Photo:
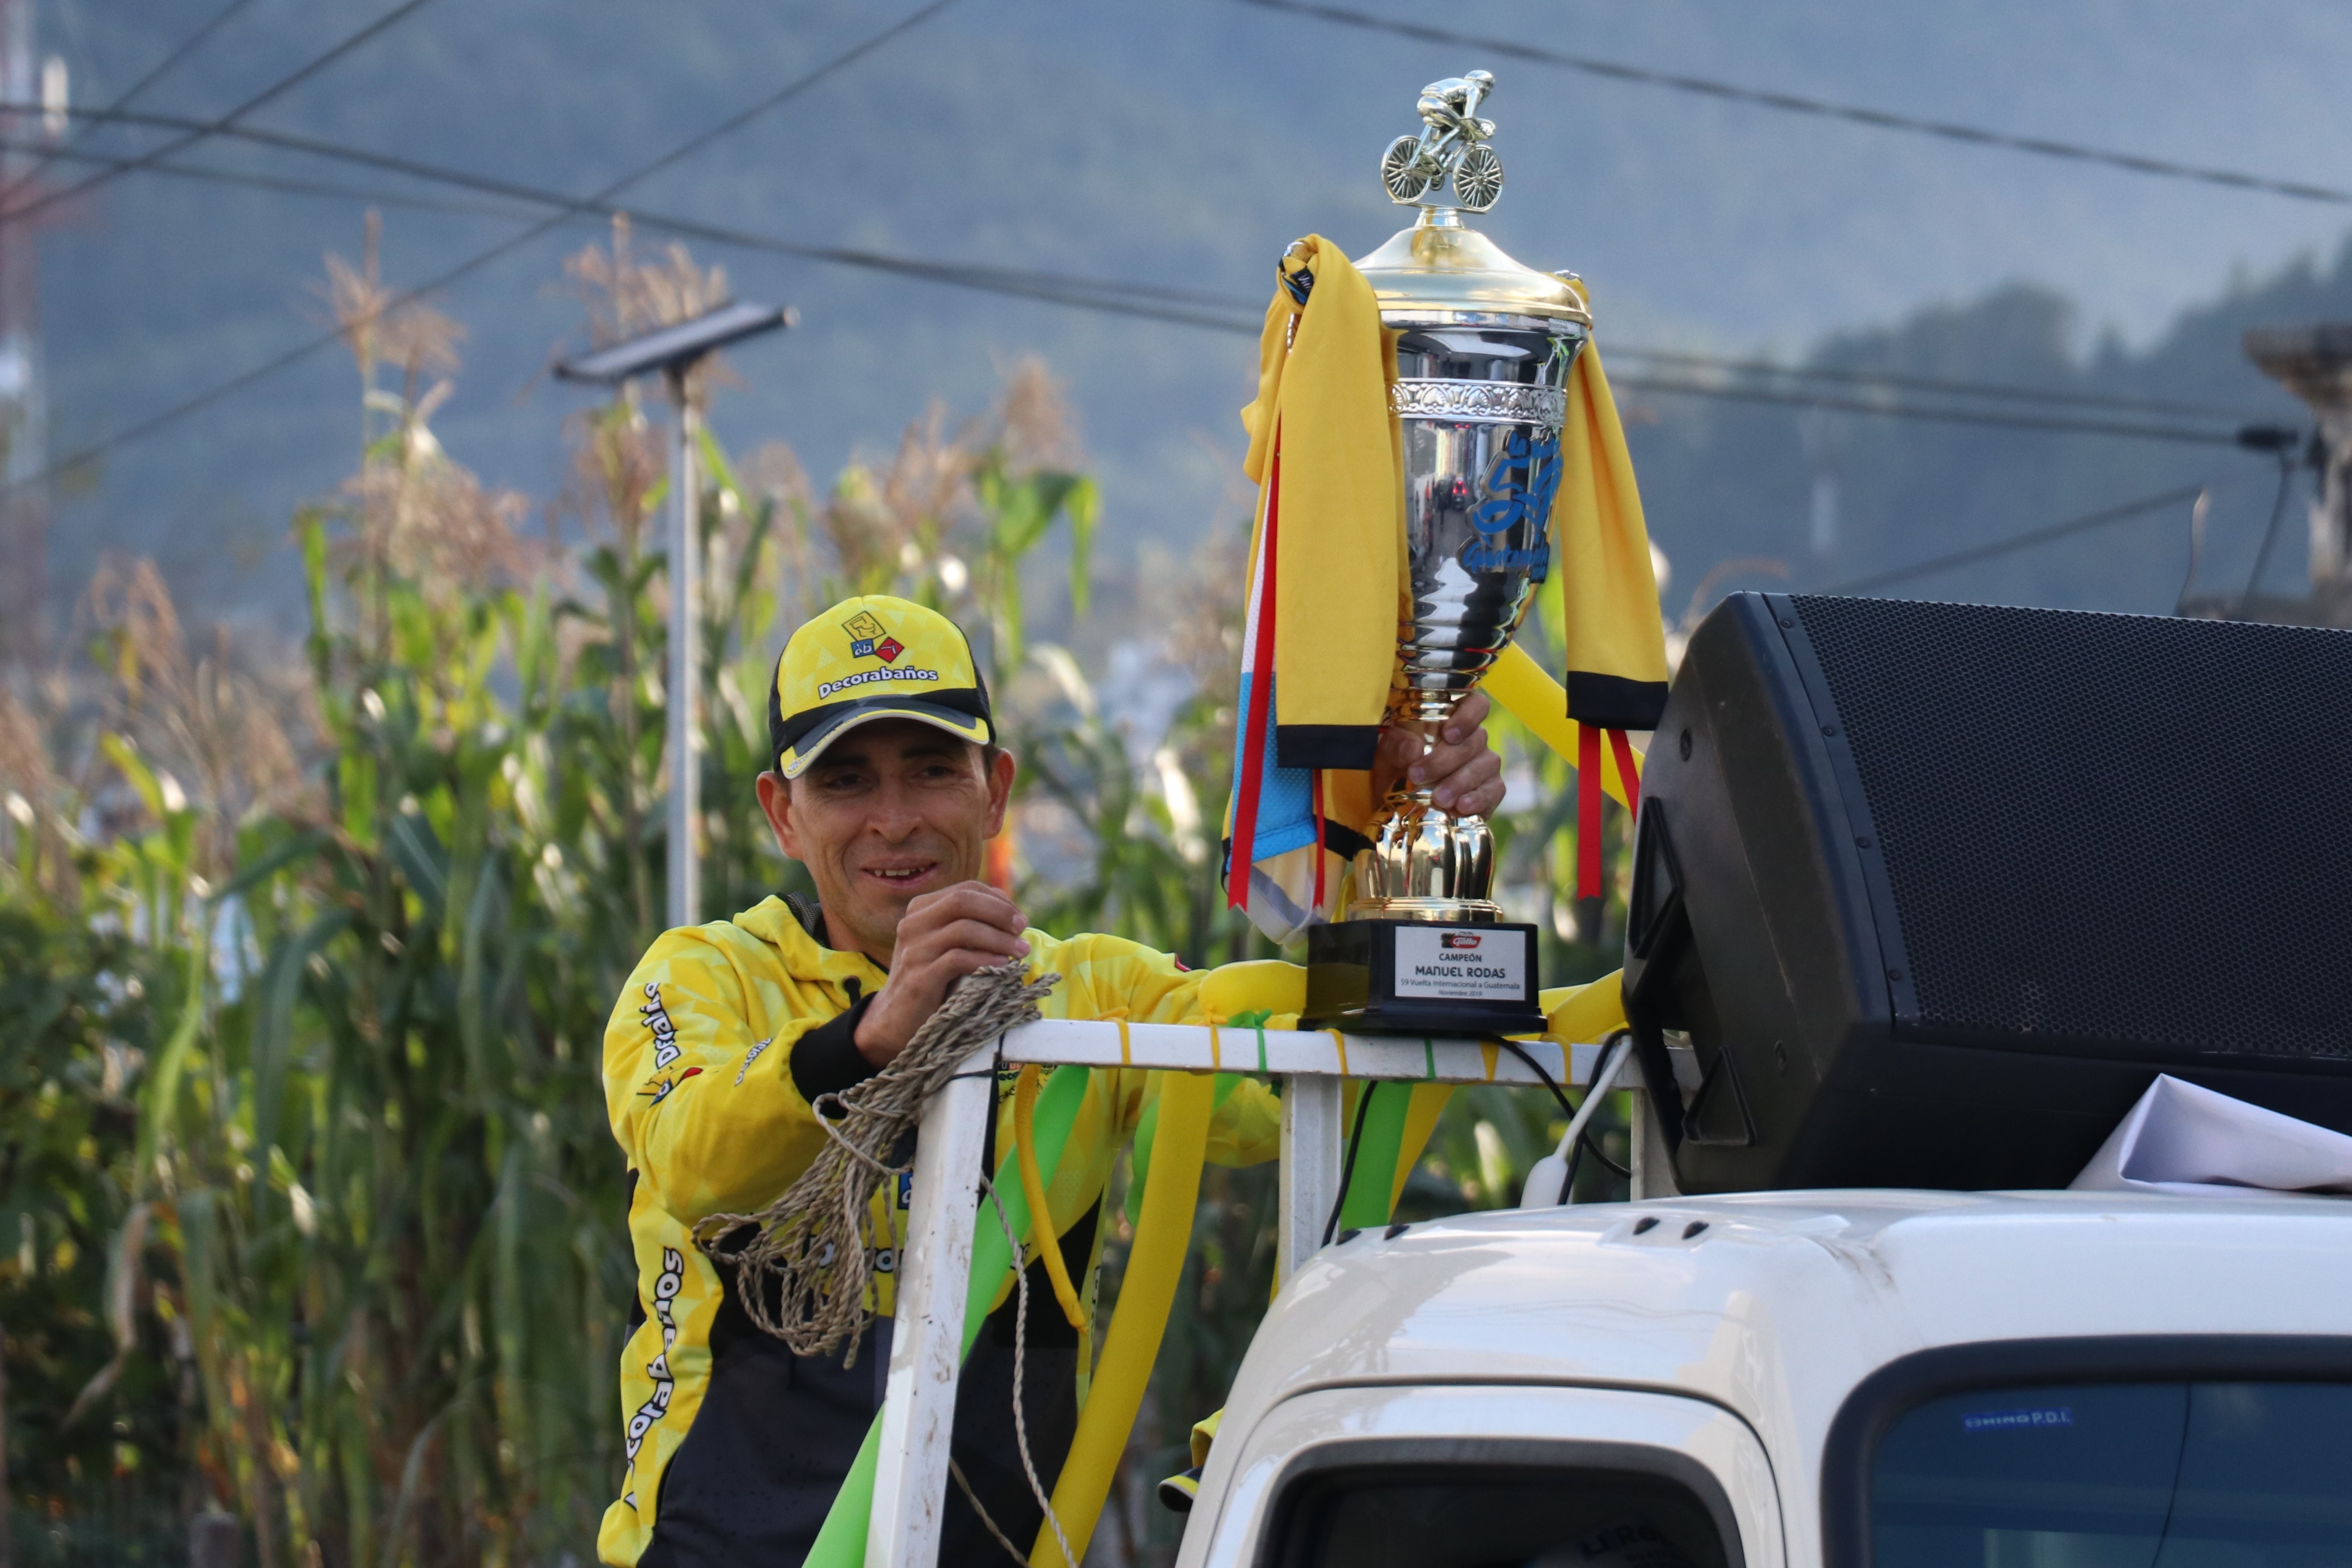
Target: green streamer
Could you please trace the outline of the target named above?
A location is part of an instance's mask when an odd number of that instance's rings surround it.
[[[1412,1090],[1411,1082],[1367,1082],[1360,1092],[1374,1096],[1364,1116],[1362,1134],[1357,1144],[1352,1174],[1341,1208],[1341,1227],[1360,1229],[1386,1226],[1391,1215],[1391,1198]]]
[[[878,1410],[804,1563],[803,1568],[861,1568],[865,1556],[877,1467],[882,1413]],[[1013,1271],[1013,1253],[992,1200],[983,1195],[977,1218],[961,1354],[968,1358],[999,1289]],[[1041,1171],[1050,1186],[1087,1088],[1088,1069],[1072,1063],[1056,1068],[1049,1077],[1035,1108],[1033,1130]],[[1003,1199],[1003,1213],[1016,1235],[1027,1234],[1030,1218],[1025,1195],[1022,1193],[1015,1152],[1007,1149],[995,1173],[994,1185]]]

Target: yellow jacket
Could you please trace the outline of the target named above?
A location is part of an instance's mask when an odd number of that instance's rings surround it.
[[[642,1312],[619,1361],[628,1474],[599,1531],[600,1558],[624,1568],[636,1562],[652,1533],[664,1469],[692,1426],[711,1374],[710,1333],[730,1282],[691,1242],[693,1224],[711,1213],[752,1211],[771,1201],[807,1167],[824,1143],[808,1098],[845,1085],[863,1071],[842,1065],[852,1008],[881,988],[887,973],[861,954],[824,947],[783,900],[772,897],[730,921],[666,932],[633,972],[606,1029],[603,1067],[608,1117],[632,1173],[629,1226]],[[1125,1018],[1137,1022],[1202,1022],[1205,971],[1187,971],[1175,958],[1118,937],[1087,935],[1062,940],[1031,929],[1029,973],[1056,972],[1065,977],[1042,1006],[1049,1018]],[[1160,1074],[1132,1069],[1095,1071],[1047,1196],[1055,1234],[1063,1234],[1096,1207],[1117,1155],[1156,1096]],[[1278,1151],[1279,1103],[1264,1084],[1244,1080],[1221,1096],[1207,1155],[1212,1163],[1244,1166],[1274,1158]],[[876,1311],[889,1313],[894,1256],[876,1257]],[[1000,1086],[999,1149],[1012,1148],[1010,1079]],[[889,1231],[888,1186],[877,1197],[877,1234]]]

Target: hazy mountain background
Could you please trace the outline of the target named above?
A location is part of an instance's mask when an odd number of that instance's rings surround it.
[[[2194,401],[2276,417],[2296,412],[2238,352],[2243,326],[2352,314],[2347,209],[1949,144],[1581,76],[1216,0],[1107,7],[1061,0],[965,1],[629,193],[645,205],[793,239],[1188,288],[1261,308],[1281,246],[1312,230],[1367,251],[1401,223],[1372,172],[1423,81],[1479,65],[1493,69],[1509,188],[1485,226],[1520,259],[1591,280],[1603,342]],[[1601,57],[2323,183],[2352,183],[2336,151],[2352,143],[2352,13],[2312,0],[2244,0],[2229,7],[1802,0],[1759,8],[1710,0],[1480,0],[1440,8],[1364,0],[1370,9]],[[1037,352],[1068,385],[1106,493],[1106,574],[1155,546],[1176,559],[1235,515],[1234,465],[1255,356],[1246,337],[1111,317],[701,245],[742,296],[793,302],[805,325],[743,352],[717,426],[738,447],[784,438],[822,482],[857,447],[883,448],[934,399],[975,410],[1012,356]],[[1814,587],[1955,549],[2191,480],[2215,480],[2204,578],[2241,580],[2271,503],[2272,461],[2229,448],[1918,423],[1626,392],[1654,534],[1675,563],[1672,610],[1717,561],[1767,557]],[[583,194],[761,97],[908,9],[745,0],[438,0],[253,120]],[[55,212],[40,249],[54,453],[60,456],[268,359],[320,329],[320,253],[357,254],[364,203],[231,188],[142,172]],[[55,517],[51,574],[61,602],[107,549],[158,555],[194,618],[289,625],[299,614],[287,519],[351,468],[358,423],[348,359],[330,350],[108,455]],[[457,393],[436,423],[446,446],[489,480],[550,498],[562,483],[560,422],[585,395],[545,379],[551,356],[581,341],[557,263],[600,231],[572,224],[479,270],[437,301],[472,331]],[[1906,586],[1919,594],[2156,612],[2171,608],[2187,563],[2187,507]],[[141,107],[216,115],[381,12],[384,0],[258,0]],[[221,0],[39,0],[40,41],[72,65],[77,102],[103,103],[210,16]],[[416,282],[518,231],[525,220],[385,209],[387,278]],[[221,141],[191,162],[424,195],[431,187]],[[1836,541],[1817,550],[1805,420],[1836,476]],[[2291,591],[2302,568],[2296,517],[2272,582]],[[116,153],[156,145],[117,132],[86,144]]]

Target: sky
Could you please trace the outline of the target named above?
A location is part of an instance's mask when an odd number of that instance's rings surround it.
[[[2021,281],[2072,299],[2075,349],[2156,343],[2181,313],[2338,246],[2352,210],[1969,147],[1594,78],[1465,47],[1398,39],[1227,0],[1108,7],[1061,0],[962,0],[626,193],[631,203],[796,240],[1189,289],[1257,309],[1287,240],[1318,231],[1362,254],[1402,223],[1373,172],[1424,80],[1488,68],[1508,187],[1484,226],[1521,260],[1590,280],[1601,344],[1786,355]],[[1442,8],[1362,0],[1365,9],[1602,59],[2293,179],[2352,185],[2331,150],[2352,144],[2352,13],[2308,0],[2246,0],[2228,7],[1804,0],[1759,8],[1715,0],[1479,0]],[[1115,561],[1229,523],[1254,350],[1246,337],[1076,311],[702,244],[741,296],[795,305],[802,328],[742,353],[715,428],[737,448],[784,438],[822,480],[859,450],[882,450],[934,400],[975,411],[1013,358],[1036,352],[1068,386],[1105,491],[1105,554]],[[254,116],[253,122],[584,194],[822,64],[915,7],[703,0],[636,7],[585,0],[436,0]],[[363,201],[197,184],[152,172],[130,174],[47,214],[41,282],[56,455],[81,450],[317,337],[321,254],[357,251]],[[61,593],[107,549],[156,553],[191,603],[268,624],[296,612],[288,519],[350,470],[358,420],[349,361],[324,351],[105,455],[58,509],[51,552]],[[583,395],[547,380],[550,359],[583,343],[557,264],[596,232],[573,224],[521,245],[435,297],[470,329],[466,371],[436,426],[446,447],[488,479],[546,499],[562,483],[561,423]],[[142,102],[155,112],[216,116],[387,9],[383,0],[255,0]],[[67,57],[81,103],[104,102],[217,11],[223,0],[35,0],[42,46]],[[386,210],[387,276],[415,284],[526,228],[526,219]],[[225,142],[188,155],[214,167],[423,194],[430,186]],[[115,133],[88,145],[117,153],[156,146]]]

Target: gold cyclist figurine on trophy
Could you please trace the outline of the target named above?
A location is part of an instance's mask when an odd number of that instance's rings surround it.
[[[1444,189],[1450,177],[1460,207],[1480,213],[1492,206],[1503,187],[1502,162],[1487,142],[1496,131],[1495,122],[1476,117],[1477,108],[1495,92],[1495,78],[1486,71],[1474,70],[1462,77],[1441,79],[1423,89],[1416,107],[1425,125],[1419,136],[1399,136],[1382,157],[1381,178],[1393,202],[1412,205]]]

